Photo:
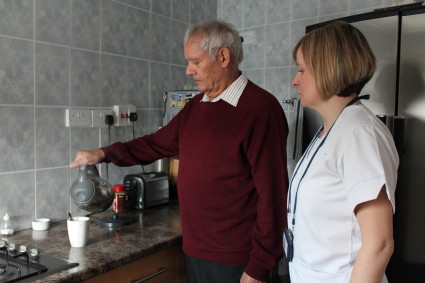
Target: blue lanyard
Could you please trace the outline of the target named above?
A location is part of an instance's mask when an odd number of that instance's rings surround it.
[[[297,205],[298,195],[300,185],[302,181],[310,167],[311,164],[320,148],[322,147],[330,133],[336,121],[339,117],[343,110],[347,107],[362,99],[369,99],[370,95],[361,95],[363,96],[358,96],[354,98],[346,105],[332,125],[328,132],[319,145],[312,156],[298,183],[295,195],[295,198],[292,223],[294,229],[295,223],[295,217]],[[320,135],[324,128],[323,125],[318,131],[306,151],[303,155],[301,160],[298,165],[293,175],[292,176],[291,181],[289,187],[288,197],[287,214],[291,213],[291,197],[292,183],[294,178],[297,174],[299,169],[305,158],[309,153],[316,141]]]

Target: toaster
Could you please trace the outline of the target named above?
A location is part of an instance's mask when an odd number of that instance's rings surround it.
[[[144,209],[162,204],[169,202],[169,181],[168,176],[166,172],[158,171],[160,172],[146,172],[134,174],[130,174],[125,176],[123,182],[126,186],[127,192],[128,193],[127,208]]]

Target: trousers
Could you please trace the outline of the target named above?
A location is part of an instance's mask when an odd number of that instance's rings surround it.
[[[186,255],[187,270],[187,274],[189,283],[239,283],[246,266],[244,265],[235,266],[227,264],[206,260],[193,257]]]

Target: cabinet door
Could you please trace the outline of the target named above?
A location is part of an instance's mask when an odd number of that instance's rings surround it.
[[[83,282],[88,283],[115,283],[120,282],[124,283],[137,282],[160,283],[165,282],[186,282],[185,277],[184,256],[183,256],[179,246],[175,246],[135,261],[119,268],[102,274]]]

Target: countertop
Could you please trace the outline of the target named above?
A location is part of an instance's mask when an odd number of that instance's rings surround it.
[[[74,248],[70,246],[67,233],[66,220],[52,223],[50,228],[45,231],[33,231],[32,229],[15,232],[14,236],[3,237],[6,241],[21,245],[25,245],[31,248],[38,248],[41,254],[47,254],[74,262],[78,262],[79,266],[33,281],[37,283],[79,282],[96,276],[124,265],[136,260],[177,244],[181,242],[181,233],[180,214],[177,203],[172,203],[144,210],[135,210],[123,215],[132,218],[135,222],[127,226],[116,228],[107,228],[99,226],[99,219],[112,216],[112,210],[90,216],[89,237],[87,245],[82,248]]]

